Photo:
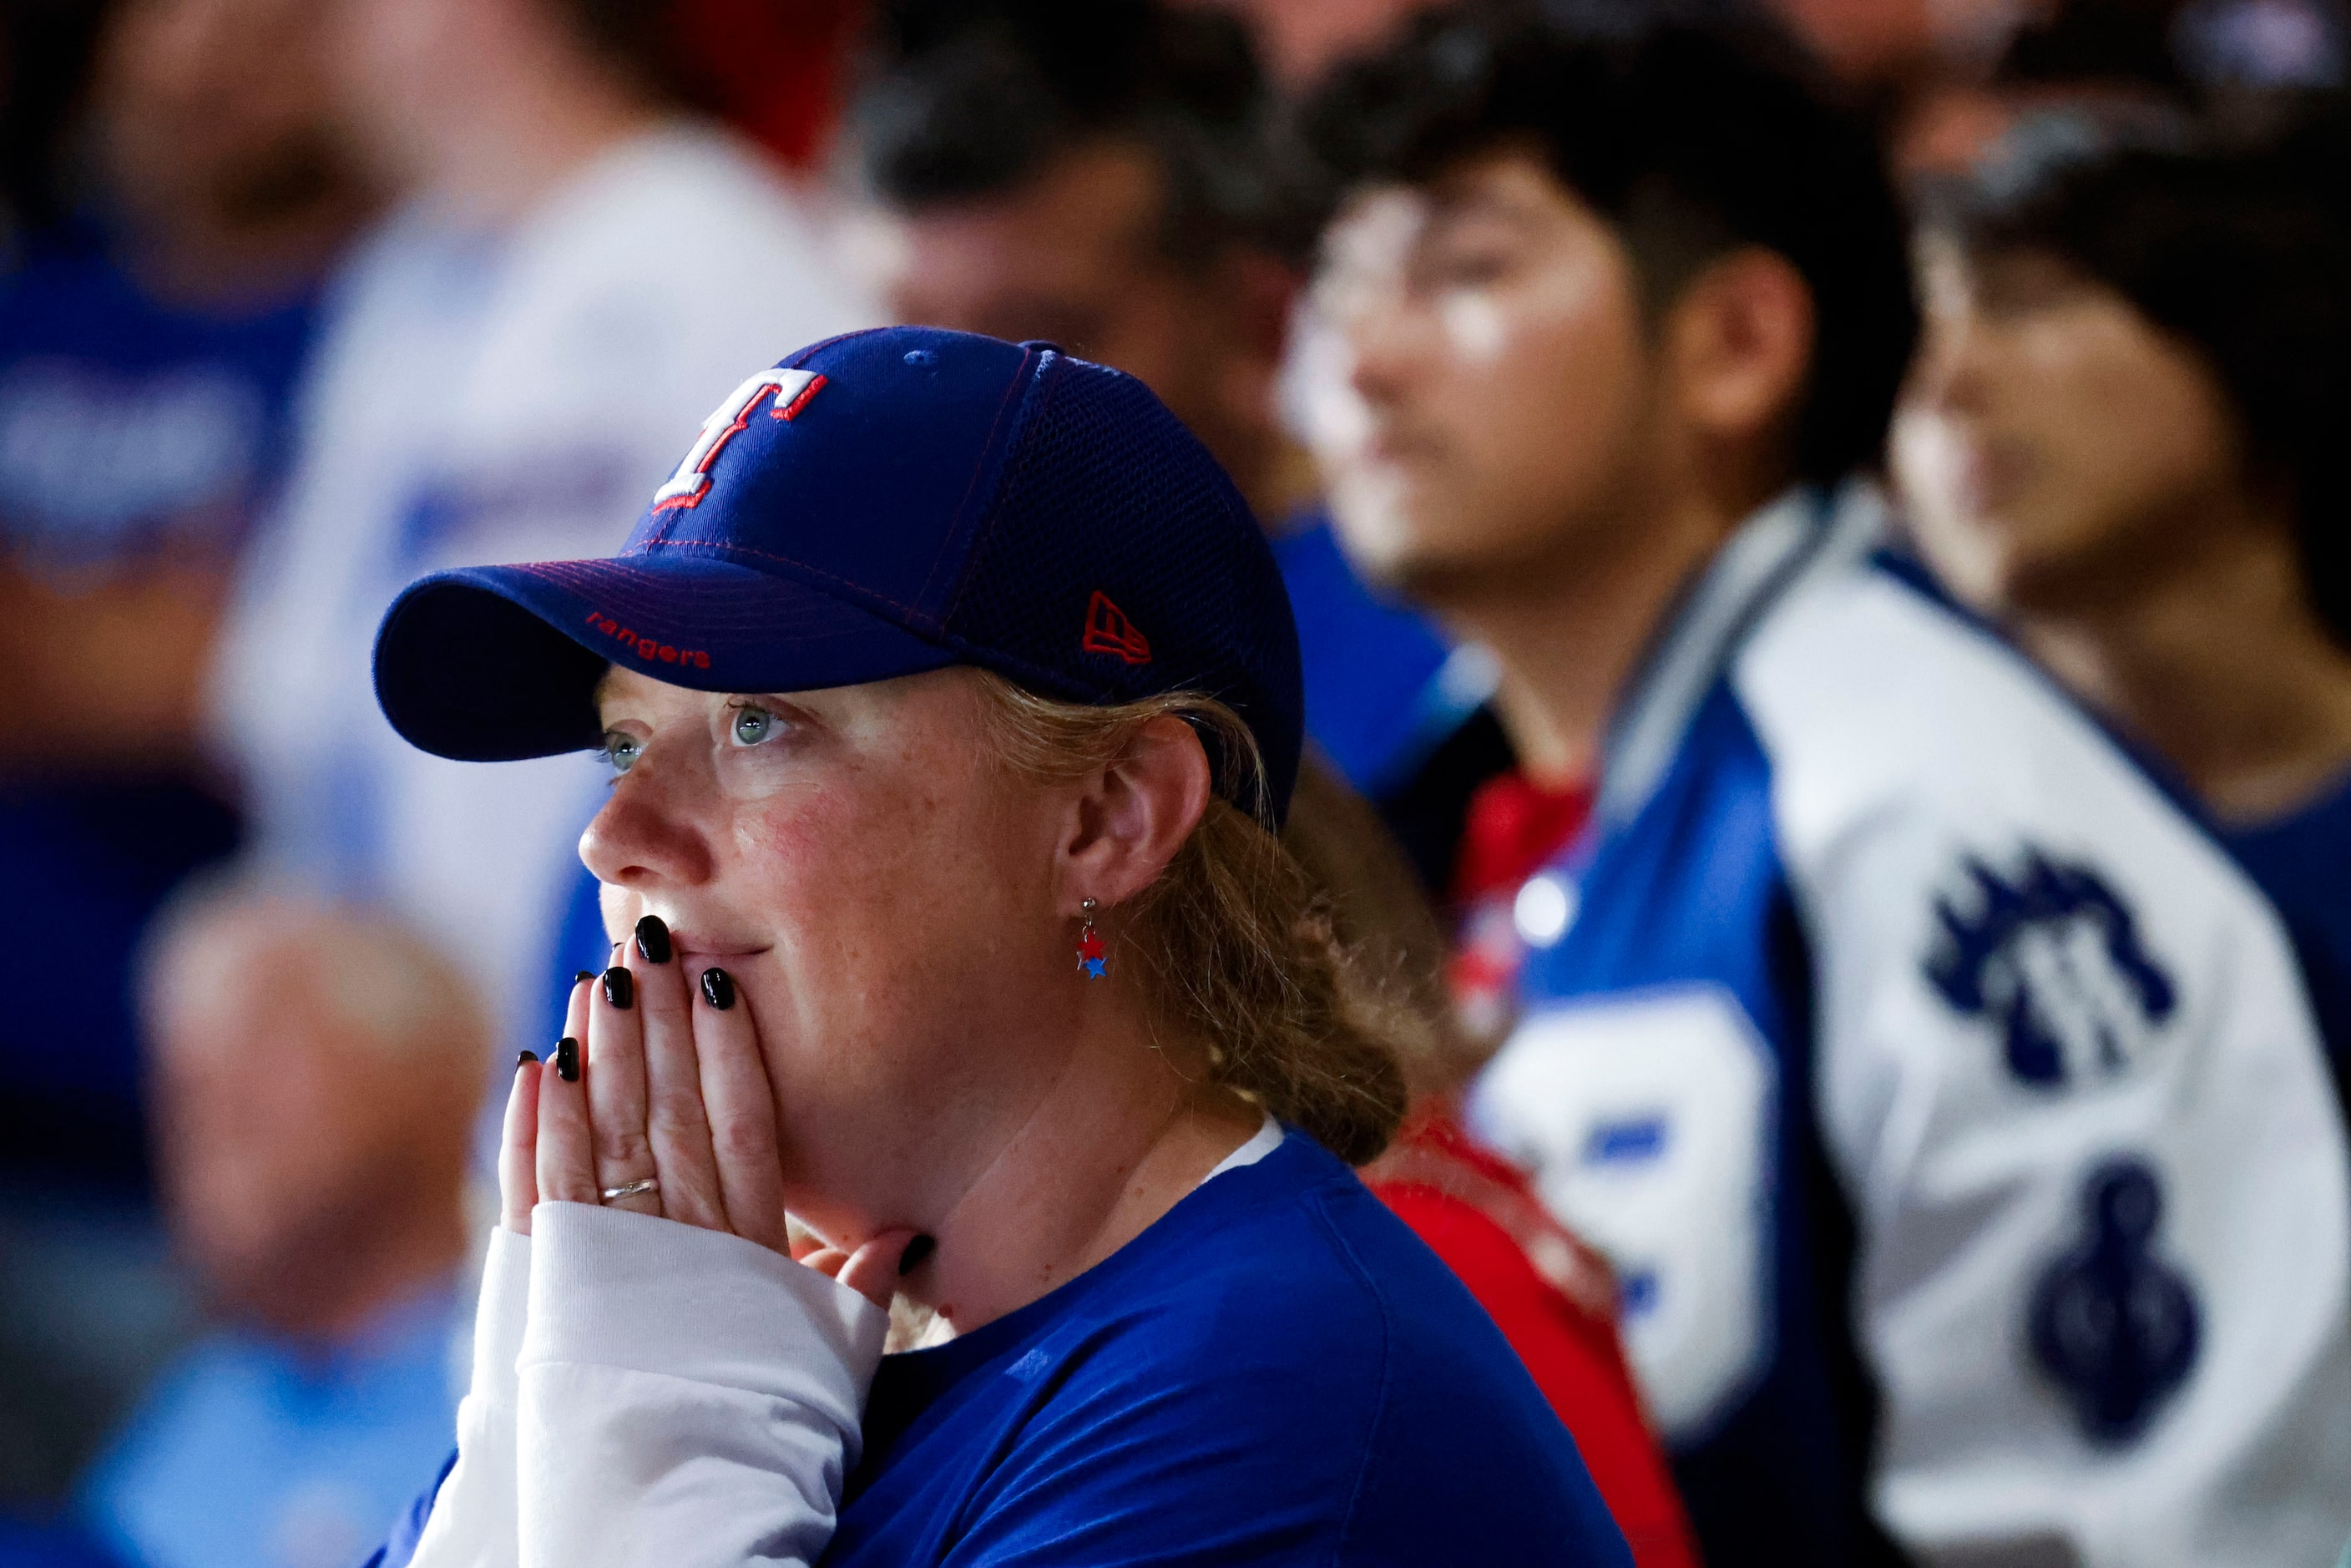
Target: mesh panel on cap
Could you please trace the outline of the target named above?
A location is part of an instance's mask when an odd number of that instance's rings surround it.
[[[946,620],[950,635],[997,658],[1012,677],[1065,697],[1123,701],[1175,690],[1196,690],[1227,701],[1251,727],[1265,755],[1277,803],[1285,804],[1297,763],[1302,716],[1294,622],[1270,550],[1248,508],[1215,461],[1139,381],[1057,354],[1041,377],[993,508]],[[1090,609],[1099,592],[1149,644],[1148,663],[1085,648]]]

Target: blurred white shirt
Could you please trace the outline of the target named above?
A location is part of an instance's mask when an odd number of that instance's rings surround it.
[[[601,768],[582,756],[491,766],[431,758],[397,739],[373,701],[370,653],[381,614],[413,578],[444,566],[611,554],[711,411],[746,374],[812,340],[880,321],[879,309],[829,269],[816,224],[757,153],[718,131],[677,124],[643,133],[594,159],[517,226],[494,236],[455,227],[420,204],[386,221],[344,269],[298,411],[298,455],[277,519],[251,553],[216,655],[212,716],[221,752],[246,786],[257,869],[331,894],[388,902],[467,965],[510,1034],[548,1016],[544,988],[563,903],[577,873],[576,841],[601,792]]]

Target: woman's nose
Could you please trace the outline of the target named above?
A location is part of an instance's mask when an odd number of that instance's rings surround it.
[[[608,799],[582,833],[580,858],[599,881],[611,886],[644,891],[658,886],[694,886],[708,880],[714,870],[710,836],[682,781],[664,778],[660,771],[642,763],[617,779]]]

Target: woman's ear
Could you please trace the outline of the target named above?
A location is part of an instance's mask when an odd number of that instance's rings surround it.
[[[1160,716],[1139,727],[1123,752],[1091,780],[1077,800],[1073,830],[1066,843],[1060,898],[1074,916],[1086,898],[1110,909],[1145,888],[1172,861],[1196,825],[1211,799],[1211,769],[1201,740],[1189,724],[1173,716]]]

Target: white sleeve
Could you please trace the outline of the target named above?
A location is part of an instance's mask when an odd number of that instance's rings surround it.
[[[528,1322],[519,1360],[519,1560],[524,1568],[632,1568],[656,1562],[668,1568],[813,1563],[831,1542],[845,1478],[858,1458],[862,1405],[887,1333],[887,1314],[847,1288],[769,1249],[733,1236],[616,1209],[544,1202],[534,1210]]]
[[[438,1491],[409,1568],[511,1568],[518,1562],[517,1469],[517,1362],[525,1338],[530,1278],[531,1241],[499,1226],[493,1229],[485,1262],[475,1333],[472,1382],[458,1409],[458,1459]]]
[[[1859,1222],[1855,1326],[1883,1399],[1874,1494],[1886,1522],[1921,1557],[2076,1562],[2086,1568],[2325,1563],[2351,1523],[2351,1208],[2343,1130],[2299,977],[2277,919],[2243,875],[2085,723],[1987,642],[1910,613],[1886,587],[1758,642],[1740,684],[1773,764],[1773,821],[1813,954],[1816,1113]]]

